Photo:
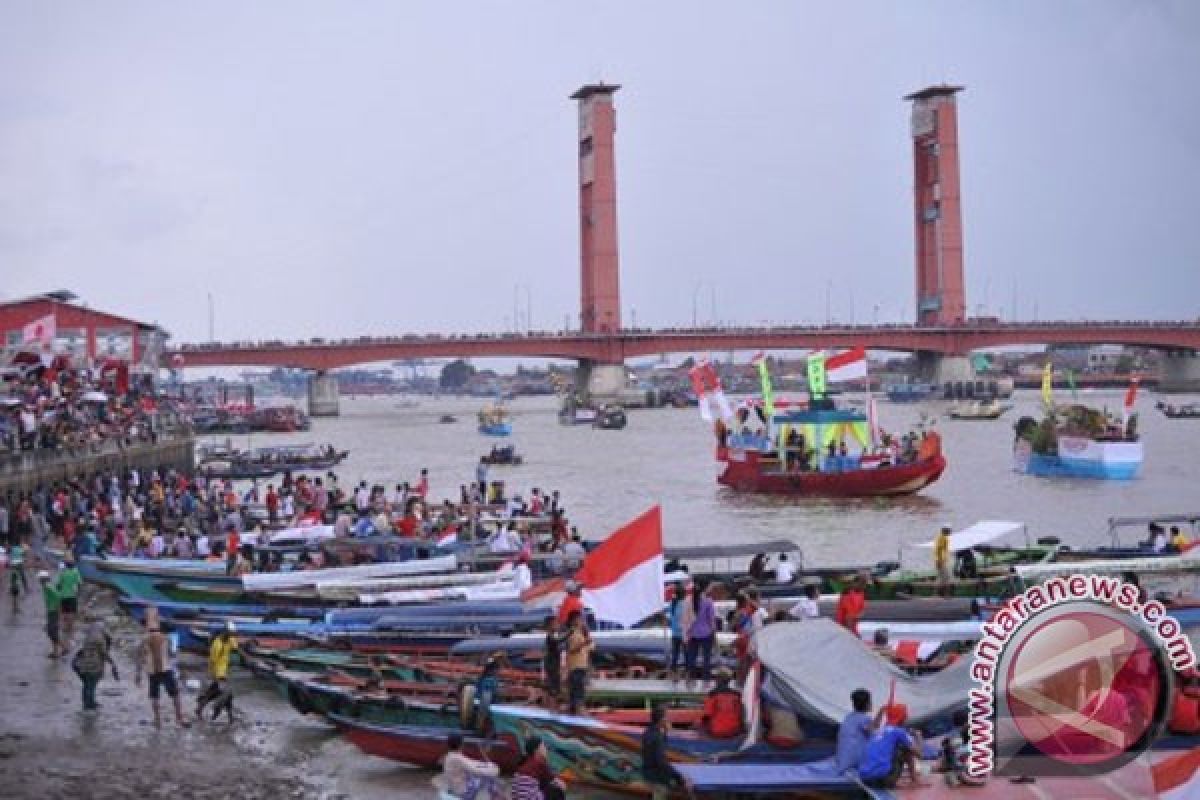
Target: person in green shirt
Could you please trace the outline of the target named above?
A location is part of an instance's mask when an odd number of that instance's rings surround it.
[[[59,620],[60,614],[61,598],[56,586],[51,583],[49,572],[43,570],[38,573],[38,579],[42,587],[44,601],[46,612],[46,632],[53,646],[47,657],[58,659],[63,653],[63,649],[60,643]]]
[[[81,574],[75,565],[73,556],[69,553],[65,557],[65,565],[58,575],[55,586],[57,592],[61,600],[62,636],[65,646],[69,646],[72,640],[76,616],[78,612],[78,597],[82,580]]]

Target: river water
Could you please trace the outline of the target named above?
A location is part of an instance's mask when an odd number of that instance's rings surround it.
[[[506,480],[510,490],[560,489],[570,519],[586,537],[600,538],[655,503],[662,505],[667,544],[749,543],[782,538],[797,542],[809,564],[872,563],[902,553],[908,562],[916,555],[904,546],[931,538],[942,523],[961,527],[982,519],[1005,519],[1026,523],[1031,537],[1053,535],[1074,546],[1106,543],[1108,517],[1200,511],[1200,457],[1200,420],[1169,420],[1153,409],[1154,396],[1142,394],[1138,403],[1147,459],[1140,479],[1128,482],[1057,480],[1018,475],[1011,468],[1012,427],[1021,414],[1039,416],[1040,394],[1029,390],[1013,396],[1014,408],[996,421],[956,421],[944,416],[948,404],[939,401],[917,404],[878,403],[881,426],[892,432],[905,432],[924,418],[941,432],[949,466],[941,479],[916,497],[838,501],[745,495],[717,486],[712,431],[694,408],[631,411],[626,430],[608,431],[558,425],[554,398],[519,398],[511,404],[515,434],[508,439],[526,459],[522,466],[493,468],[490,478]],[[311,431],[294,435],[262,434],[234,439],[255,446],[292,441],[330,442],[352,454],[336,471],[343,485],[363,480],[388,484],[415,480],[422,466],[429,469],[432,497],[457,496],[460,484],[473,480],[475,463],[497,440],[477,433],[474,420],[481,401],[458,398],[418,398],[416,408],[402,408],[406,401],[386,397],[342,398],[340,417],[315,420]],[[1081,391],[1081,403],[1119,410],[1124,391]],[[438,424],[439,415],[455,414],[457,424]],[[1130,541],[1141,531],[1130,531],[1122,538]],[[1171,397],[1173,404],[1191,399]]]

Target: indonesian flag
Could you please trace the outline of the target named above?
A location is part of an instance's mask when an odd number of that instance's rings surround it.
[[[1128,424],[1129,417],[1133,410],[1136,398],[1139,381],[1138,377],[1132,377],[1124,399],[1124,415],[1125,423]]]
[[[39,344],[42,349],[47,351],[51,349],[56,335],[56,317],[52,314],[34,320],[23,327],[22,339],[24,344]]]
[[[1200,766],[1200,749],[1193,749],[1154,764],[1151,769],[1153,784],[1157,797],[1163,800],[1193,800],[1200,796],[1200,775],[1196,774]]]
[[[456,530],[446,533],[437,539],[436,544],[438,548],[445,548],[457,543],[458,539],[458,534]]]
[[[663,574],[664,564],[662,540],[661,507],[655,506],[612,534],[586,556],[574,579],[582,586],[584,604],[593,611],[596,619],[630,627],[663,609]]]
[[[716,405],[717,411],[721,418],[726,419],[732,416],[732,410],[724,394],[719,377],[714,366],[709,361],[702,361],[689,370],[689,377],[698,400],[698,405],[702,418],[706,421],[711,421],[714,417],[711,403]]]
[[[839,382],[866,379],[867,375],[867,358],[865,349],[860,346],[853,349],[825,358],[826,381],[831,382]]]

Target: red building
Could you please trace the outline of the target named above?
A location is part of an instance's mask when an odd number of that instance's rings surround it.
[[[27,325],[48,318],[53,320],[53,334],[52,349],[54,353],[68,356],[77,364],[111,361],[127,362],[134,371],[152,371],[157,368],[168,334],[159,326],[96,310],[77,303],[75,295],[67,291],[56,291],[0,303],[0,331],[6,351],[11,352],[26,345],[24,331]],[[32,344],[27,349],[41,350],[40,345]]]

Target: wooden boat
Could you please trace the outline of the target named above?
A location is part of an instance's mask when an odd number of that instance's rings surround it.
[[[627,424],[627,415],[622,407],[614,405],[603,405],[598,410],[592,424],[594,428],[604,430],[617,430],[624,429]]]
[[[482,462],[493,466],[515,466],[523,464],[523,457],[515,452],[515,448],[512,444],[504,447],[493,447],[490,452],[481,457]]]
[[[1200,403],[1189,403],[1178,406],[1161,402],[1156,403],[1156,408],[1168,418],[1173,419],[1200,419]]]
[[[1052,560],[1058,551],[1057,544],[1030,543],[1025,525],[1006,521],[983,521],[951,534],[949,547],[958,562],[954,576],[945,584],[934,570],[899,569],[886,575],[869,577],[863,587],[869,599],[893,599],[903,597],[983,597],[1006,596],[1020,591],[1022,587],[1012,569],[1021,565],[1046,563]],[[994,543],[1017,532],[1025,533],[1025,542],[1019,546],[1002,546]],[[834,579],[835,589],[840,592],[849,587],[853,581]],[[929,540],[916,546],[931,551],[936,540]]]
[[[650,788],[643,779],[641,765],[641,738],[644,727],[604,721],[593,716],[572,716],[543,709],[499,704],[491,707],[491,722],[497,738],[515,742],[519,750],[530,738],[539,737],[546,746],[551,769],[564,776],[569,786],[582,785],[623,792],[648,794]],[[674,765],[716,760],[731,762],[771,759],[786,760],[790,763],[802,763],[828,757],[833,749],[829,739],[809,740],[794,747],[778,748],[764,741],[743,748],[743,737],[715,739],[701,732],[672,730],[667,737],[668,760]]]
[[[522,758],[509,741],[480,736],[478,732],[458,727],[385,726],[371,723],[334,713],[327,717],[349,741],[368,754],[430,769],[438,769],[448,750],[448,742],[451,735],[463,737],[462,752],[469,757],[480,760],[487,760],[497,764],[503,772],[510,773],[520,764]]]
[[[992,420],[997,419],[1012,408],[1012,404],[1002,404],[992,400],[986,401],[976,401],[952,406],[947,413],[950,418],[958,420]]]
[[[829,497],[899,496],[915,493],[937,480],[946,467],[939,436],[935,431],[926,434],[912,460],[894,464],[875,455],[829,456],[819,462],[811,450],[804,454],[790,451],[785,443],[777,449],[768,435],[727,435],[720,432],[716,459],[726,465],[718,478],[719,483],[740,492]],[[867,418],[860,411],[836,410],[794,411],[775,415],[771,421],[780,442],[787,442],[790,431],[802,430],[806,442],[834,441],[834,436],[851,434],[864,443],[867,439]]]

